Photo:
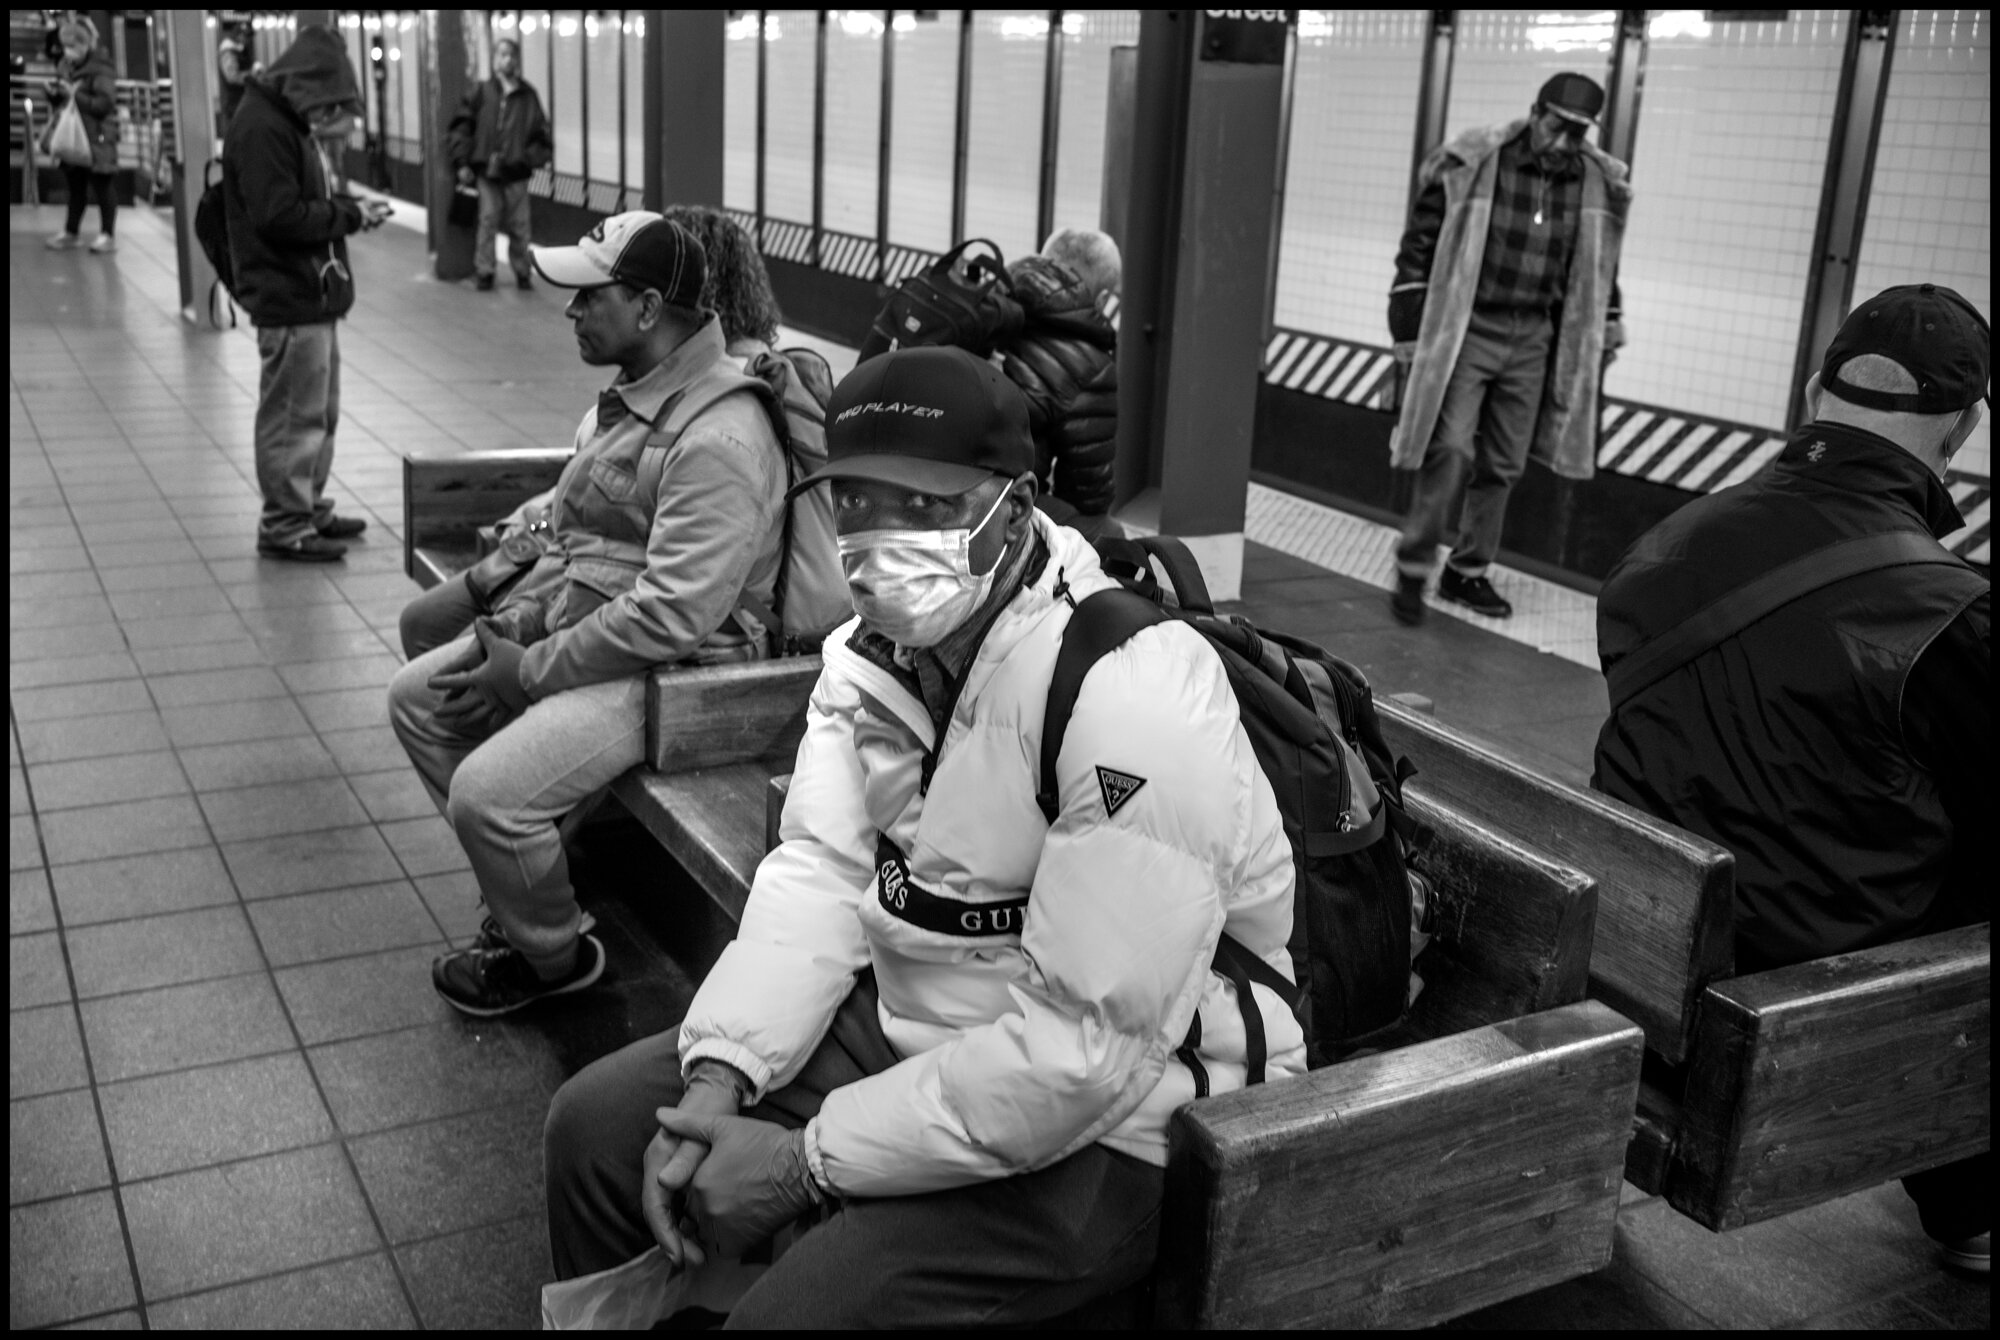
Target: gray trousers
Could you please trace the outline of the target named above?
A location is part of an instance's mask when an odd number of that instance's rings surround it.
[[[389,688],[391,724],[432,798],[455,831],[473,869],[485,904],[513,947],[544,971],[562,966],[577,940],[581,918],[558,825],[565,815],[641,761],[645,749],[645,675],[562,691],[539,700],[495,732],[467,736],[435,715],[443,697],[427,682],[472,641],[463,635],[421,655],[396,673]]]
[[[1510,493],[1525,469],[1539,411],[1554,329],[1545,313],[1474,309],[1459,358],[1448,382],[1434,434],[1427,447],[1396,552],[1399,575],[1426,578],[1434,567],[1438,544],[1451,543],[1450,568],[1467,577],[1483,575],[1498,554]]]
[[[531,272],[528,247],[530,243],[530,209],[528,180],[504,183],[482,177],[478,179],[479,213],[476,232],[475,271],[479,276],[491,276],[497,271],[496,235],[504,231],[510,241],[510,266],[517,276],[528,276]]]
[[[335,321],[293,326],[259,327],[257,337],[262,363],[254,433],[255,464],[263,502],[258,539],[285,546],[306,537],[332,514],[332,504],[323,497],[331,468],[339,409],[340,360]]]
[[[1038,1172],[926,1195],[846,1201],[796,1241],[730,1314],[729,1328],[948,1328],[1045,1322],[1137,1283],[1151,1271],[1156,1254],[1165,1170],[1094,1145]],[[546,1184],[553,1265],[560,1279],[607,1269],[640,1254],[654,1242],[639,1207],[645,1149],[658,1129],[654,1111],[679,1102],[682,1086],[676,1029],[639,1041],[588,1066],[562,1087],[551,1106],[545,1136]],[[864,974],[798,1078],[743,1114],[796,1129],[817,1113],[826,1094],[898,1062],[880,1030],[872,977]]]

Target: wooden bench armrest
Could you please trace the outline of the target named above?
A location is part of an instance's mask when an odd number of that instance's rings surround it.
[[[1990,1149],[1990,922],[1714,983],[1702,997],[1667,1187],[1668,1200],[1681,1212],[1717,1231],[1755,1222]]]
[[[404,495],[403,537],[406,574],[427,588],[459,569],[475,554],[477,529],[501,519],[521,503],[553,486],[572,453],[568,450],[524,449],[450,454],[415,453],[403,459]]]
[[[1408,789],[1479,819],[1516,842],[1536,848],[1595,877],[1598,885],[1598,928],[1590,971],[1591,993],[1641,1025],[1655,1051],[1674,1063],[1685,1057],[1696,1003],[1706,982],[1729,973],[1732,960],[1733,857],[1725,849],[1594,791],[1572,787],[1525,767],[1498,747],[1435,720],[1423,712],[1389,698],[1376,701],[1383,732],[1392,752],[1408,756],[1419,770]]]
[[[1173,1117],[1158,1280],[1162,1321],[1169,1325],[1212,1327],[1427,1326],[1594,1269],[1610,1261],[1625,1149],[1643,1049],[1642,1031],[1600,1002],[1590,1001],[1499,1023],[1188,1105]]]
[[[703,769],[758,759],[782,760],[787,768],[804,730],[807,703],[821,673],[822,661],[817,654],[727,665],[665,668],[652,672],[647,687],[645,767],[664,773]]]

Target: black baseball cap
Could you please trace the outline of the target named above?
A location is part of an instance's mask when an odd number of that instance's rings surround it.
[[[861,363],[836,386],[827,408],[828,464],[795,486],[794,493],[831,479],[868,479],[943,497],[958,497],[996,475],[1011,479],[1035,471],[1035,458],[1026,399],[1017,387],[989,361],[953,347],[920,347],[890,351]]]
[[[1964,297],[1949,287],[1927,283],[1892,287],[1856,306],[1828,346],[1821,369],[1821,385],[1846,402],[1878,410],[1925,414],[1952,414],[1990,396],[1990,325]],[[1840,378],[1840,369],[1856,356],[1882,355],[1907,370],[1919,385],[1915,393],[1894,393],[1852,386]]]
[[[698,311],[706,273],[706,258],[700,242],[685,228],[652,211],[630,211],[603,219],[572,247],[530,246],[530,256],[536,270],[552,285],[574,289],[598,287],[618,282],[659,292],[668,305]]]
[[[1584,125],[1595,123],[1605,103],[1606,95],[1601,86],[1587,76],[1573,72],[1563,72],[1553,76],[1541,87],[1536,103],[1567,120]]]

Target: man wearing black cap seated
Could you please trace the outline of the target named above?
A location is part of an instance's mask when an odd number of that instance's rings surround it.
[[[1399,419],[1392,438],[1392,466],[1415,472],[1414,493],[1396,551],[1397,583],[1391,610],[1405,624],[1425,617],[1424,591],[1440,544],[1452,545],[1437,593],[1482,615],[1506,618],[1513,609],[1487,576],[1499,548],[1509,498],[1531,455],[1565,477],[1586,479],[1594,472],[1601,373],[1624,340],[1615,277],[1630,194],[1626,166],[1585,139],[1605,103],[1604,90],[1582,74],[1562,73],[1545,82],[1527,119],[1468,131],[1431,152],[1419,169],[1420,188],[1398,253],[1388,315],[1396,359],[1405,372]]]
[[[1100,660],[1083,681],[1057,766],[1058,810],[1052,825],[1038,801],[1038,742],[1056,654],[1075,602],[1112,585],[1086,541],[1033,508],[1036,461],[1025,397],[992,364],[956,348],[894,350],[862,364],[837,387],[828,410],[829,463],[843,563],[858,617],[829,636],[775,849],[758,869],[740,927],[675,1030],[635,1044],[584,1069],[556,1095],[545,1140],[553,1262],[563,1278],[614,1267],[659,1243],[676,1263],[737,1256],[782,1228],[811,1225],[733,1308],[731,1325],[913,1328],[1041,1323],[1143,1279],[1154,1263],[1170,1113],[1196,1096],[1243,1088],[1253,1050],[1245,1009],[1262,1025],[1272,1077],[1304,1071],[1303,1035],[1284,1001],[1258,982],[1242,1003],[1211,964],[1223,930],[1288,979],[1293,885],[1291,851],[1220,661],[1194,631],[1173,621],[1146,629]]]
[[[433,963],[433,986],[450,1005],[467,1015],[492,1016],[592,985],[603,971],[603,946],[583,928],[558,827],[564,816],[643,759],[646,673],[660,664],[753,659],[766,649],[761,626],[740,609],[746,597],[768,605],[778,562],[786,469],[763,383],[744,375],[728,353],[716,315],[699,309],[706,261],[694,236],[657,214],[637,210],[606,219],[574,247],[531,249],[532,263],[551,284],[576,291],[565,309],[583,362],[618,369],[617,379],[582,418],[549,515],[514,535],[495,558],[458,577],[460,606],[478,614],[472,633],[411,660],[390,685],[391,724],[466,852],[489,914],[475,941]]]
[[[1965,524],[1943,480],[1948,462],[1980,421],[1990,375],[1990,328],[1954,290],[1926,284],[1892,288],[1854,308],[1805,390],[1811,418],[1758,477],[1690,503],[1637,540],[1608,577],[1599,598],[1598,637],[1613,707],[1597,744],[1594,787],[1720,843],[1736,855],[1736,969],[1749,973],[1988,920],[1993,872],[1994,756],[1991,728],[1990,581],[1937,543]],[[1905,1179],[1948,1263],[1983,1272],[1990,1263],[1987,1156]]]

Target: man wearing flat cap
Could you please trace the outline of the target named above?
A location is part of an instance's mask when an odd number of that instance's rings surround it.
[[[843,563],[857,617],[828,637],[775,849],[758,868],[741,925],[676,1030],[635,1044],[582,1070],[555,1097],[546,1136],[553,1264],[563,1278],[613,1268],[658,1243],[677,1264],[737,1256],[782,1229],[806,1229],[733,1307],[730,1325],[919,1328],[1043,1323],[1143,1280],[1155,1262],[1169,1114],[1195,1097],[1244,1087],[1260,1021],[1272,1077],[1304,1072],[1303,1034],[1281,997],[1257,980],[1241,1000],[1211,966],[1223,932],[1288,980],[1294,868],[1273,792],[1256,762],[1221,661],[1196,632],[1173,620],[1144,629],[1099,660],[1083,680],[1057,764],[1053,822],[1039,801],[1039,738],[1057,652],[1076,602],[1115,585],[1086,541],[1033,508],[1036,460],[1025,397],[996,367],[958,348],[910,348],[869,359],[839,384],[828,408],[829,463]]]
[[[1626,166],[1586,141],[1606,99],[1597,83],[1578,73],[1562,73],[1545,82],[1527,119],[1471,130],[1432,151],[1420,168],[1418,191],[1397,258],[1387,317],[1405,382],[1391,448],[1393,468],[1415,472],[1414,492],[1396,551],[1397,581],[1391,608],[1401,622],[1419,624],[1425,615],[1424,592],[1441,543],[1451,546],[1437,594],[1482,615],[1505,618],[1513,608],[1487,575],[1498,553],[1508,501],[1531,456],[1568,478],[1590,478],[1596,462],[1599,384],[1605,367],[1623,342],[1616,274],[1630,192]]]
[[[1990,377],[1990,332],[1986,320],[1956,291],[1927,283],[1892,288],[1856,306],[1805,389],[1810,419],[1757,477],[1689,503],[1636,541],[1607,578],[1598,601],[1598,636],[1612,707],[1597,744],[1594,787],[1719,843],[1735,854],[1736,971],[1757,972],[1989,920],[1993,872],[1994,756],[1991,728],[1990,580],[1938,543],[1965,524],[1943,480],[1948,463],[1980,421]],[[1990,1265],[1988,1155],[1905,1179],[1927,1231],[1954,1266],[1983,1272]]]

